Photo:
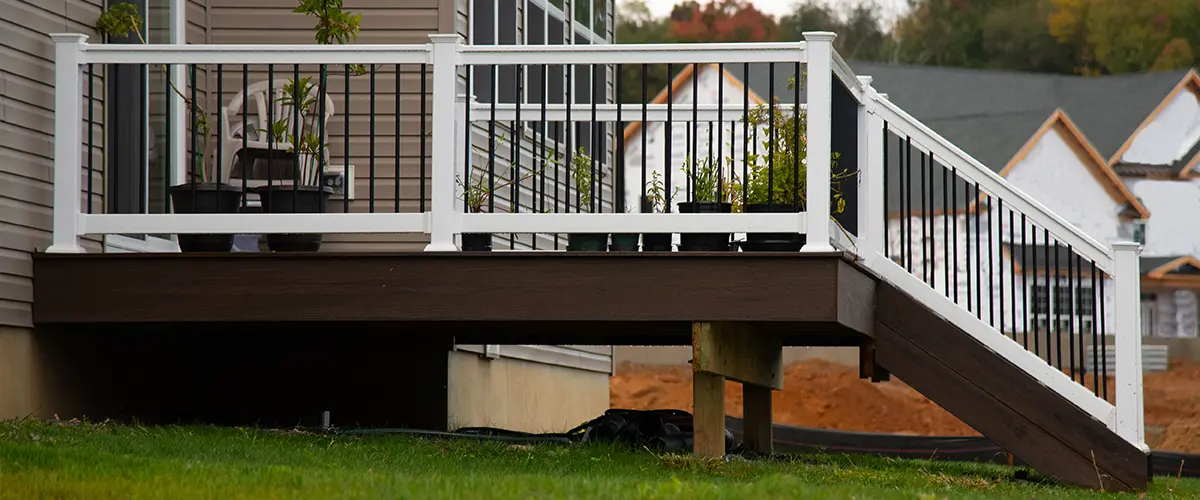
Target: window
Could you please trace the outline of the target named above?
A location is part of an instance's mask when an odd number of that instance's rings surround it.
[[[1036,323],[1037,328],[1070,331],[1073,327],[1076,332],[1091,332],[1093,327],[1095,297],[1091,286],[1071,286],[1067,284],[1058,284],[1054,286],[1040,284],[1031,286],[1029,298],[1032,302],[1031,307]]]
[[[1145,245],[1146,241],[1146,220],[1135,220],[1132,224],[1132,239],[1140,244]]]

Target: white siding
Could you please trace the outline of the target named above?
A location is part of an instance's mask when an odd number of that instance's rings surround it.
[[[1119,221],[1117,216],[1122,209],[1122,204],[1113,199],[1098,178],[1069,144],[1068,134],[1056,128],[1048,132],[1006,176],[1009,182],[1100,242],[1108,244],[1117,241]]]
[[[1131,179],[1126,182],[1134,194],[1141,199],[1152,215],[1146,225],[1146,240],[1142,256],[1152,257],[1186,255],[1200,255],[1200,211],[1200,181]]]
[[[1182,159],[1200,137],[1200,99],[1195,90],[1189,86],[1186,90],[1179,92],[1146,127],[1137,134],[1132,144],[1121,157],[1122,162],[1143,164],[1170,165]]]
[[[666,174],[664,162],[666,158],[666,124],[662,122],[648,122],[625,141],[625,157],[626,200],[641,200],[643,179],[648,183],[653,172],[657,172],[666,183]],[[692,153],[691,138],[698,136],[700,140],[695,144],[696,158],[709,157],[710,143],[710,124],[702,123],[693,127],[693,123],[676,121],[671,124],[672,143],[669,163],[672,167],[670,182],[672,186],[672,204],[687,199],[687,177],[684,163]],[[731,78],[722,78],[719,68],[709,65],[702,65],[695,79],[699,91],[696,97],[696,104],[716,105],[723,89],[725,106],[741,107],[745,98],[743,89]],[[737,169],[736,176],[741,176],[741,162],[744,150],[744,136],[742,122],[711,125],[711,149],[713,158],[733,158]],[[672,104],[687,107],[692,105],[693,78],[689,76],[672,94]],[[758,135],[751,134],[750,152],[758,152],[764,139],[768,128],[760,126]],[[643,167],[642,146],[642,134],[646,134],[646,149]],[[637,205],[631,202],[630,206],[636,211]],[[751,97],[751,107],[757,106]]]

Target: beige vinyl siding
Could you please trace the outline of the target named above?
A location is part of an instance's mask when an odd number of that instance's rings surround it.
[[[53,190],[54,108],[54,45],[48,34],[65,32],[84,33],[97,40],[92,27],[101,10],[100,0],[0,0],[0,77],[0,325],[31,327],[32,277],[31,251],[42,251],[50,244]],[[98,124],[95,128],[93,158],[95,169],[101,169],[104,138]],[[96,84],[95,118],[98,123],[103,121],[103,81],[98,77]],[[95,195],[91,201],[96,209],[101,207],[102,178],[97,170],[93,175]],[[84,244],[88,251],[99,251],[98,239],[86,239]]]
[[[570,346],[506,345],[498,347],[499,357],[572,368],[579,370],[612,373],[612,346]],[[513,202],[510,188],[495,191],[496,211],[508,211],[507,207],[517,205],[523,213],[533,211],[535,201],[532,181],[521,183],[517,203]],[[455,6],[453,25],[465,42],[469,40],[469,0],[442,0]],[[498,234],[493,244],[498,249],[531,249],[534,243],[532,235],[516,235]],[[601,211],[610,212],[614,211],[615,193],[614,189],[615,175],[609,174],[601,183],[602,196]],[[616,127],[611,124],[606,127],[607,146],[603,153],[605,169],[615,167]],[[489,144],[489,131],[486,123],[476,123],[472,130],[473,144],[477,151],[486,151]],[[560,212],[566,199],[574,206],[575,189],[566,182],[565,169],[559,169],[560,184],[557,188]],[[511,144],[505,143],[496,147],[496,172],[508,171],[512,156]],[[540,156],[541,151],[530,151],[534,141],[528,138],[521,143],[521,170],[527,173],[535,153]],[[518,44],[524,39],[525,1],[517,0]],[[611,42],[613,38],[612,0],[595,0],[608,2],[604,38]],[[606,69],[605,94],[609,103],[614,97],[614,70]],[[474,175],[486,174],[488,158],[476,154],[473,158]],[[536,246],[539,250],[554,248],[555,240],[553,235],[538,235]],[[546,168],[547,207],[555,190],[553,168]],[[484,345],[457,345],[456,349],[484,355],[486,349]],[[497,123],[496,133],[512,137],[509,125]],[[459,81],[461,88],[466,89],[466,73],[460,70]],[[558,248],[566,248],[566,235],[559,235]],[[574,12],[570,0],[566,0],[566,13]],[[564,36],[574,37],[568,26],[564,26]],[[547,149],[547,156],[552,155],[552,149]],[[546,0],[553,5],[555,0]]]
[[[397,82],[395,65],[378,65],[375,76],[375,138],[370,135],[371,107],[369,74],[350,76],[349,113],[345,97],[346,85],[344,66],[330,65],[327,91],[332,98],[336,114],[329,121],[326,129],[331,165],[344,165],[349,152],[349,163],[355,167],[355,199],[349,205],[350,212],[370,211],[371,176],[370,147],[375,144],[374,212],[395,212],[397,129],[396,105]],[[314,42],[314,19],[291,11],[298,4],[293,0],[209,0],[210,37],[213,44],[302,44]],[[361,31],[354,44],[424,44],[439,27],[439,0],[345,0],[344,10],[362,13]],[[401,65],[399,87],[401,113],[399,119],[399,155],[400,211],[412,213],[419,210],[421,174],[421,80],[420,65]],[[392,234],[370,235],[333,234],[326,235],[321,251],[398,251],[423,249],[428,237],[421,234]],[[225,68],[221,106],[227,106],[242,88],[241,67],[233,69]],[[291,79],[294,72],[291,65],[275,66],[275,79]],[[266,68],[252,67],[249,84],[267,79]],[[319,78],[319,67],[300,67],[301,77]],[[343,211],[342,200],[335,200],[330,210]],[[430,68],[426,90],[432,93]],[[431,145],[426,143],[426,156],[431,155]],[[349,142],[346,133],[347,116],[349,120]],[[214,95],[213,110],[218,110]]]

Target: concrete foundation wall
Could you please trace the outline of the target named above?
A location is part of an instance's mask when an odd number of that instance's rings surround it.
[[[453,429],[462,427],[483,426],[530,432],[559,432],[567,430],[598,416],[609,408],[609,374],[512,359],[488,359],[471,352],[451,351],[449,355],[448,372],[448,428]]]
[[[0,419],[19,418],[32,415],[39,417],[45,395],[40,382],[33,330],[25,328],[7,327],[0,327]]]

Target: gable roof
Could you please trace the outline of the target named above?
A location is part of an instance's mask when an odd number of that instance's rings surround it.
[[[1051,115],[999,172],[1001,176],[1006,176],[1049,131],[1059,126],[1077,144],[1087,158],[1086,165],[1100,177],[1100,182],[1104,188],[1116,202],[1121,203],[1136,214],[1137,218],[1148,219],[1151,215],[1139,198],[1135,196],[1112,168],[1097,152],[1088,139],[1064,111],[1060,108],[1055,110]]]
[[[1200,152],[1200,141],[1195,144],[1177,161],[1170,165],[1155,165],[1127,164],[1121,161],[1121,158],[1137,139],[1137,135],[1158,117],[1158,116],[1179,93],[1185,91],[1189,86],[1200,91],[1200,77],[1194,69],[1187,71],[1144,119],[1138,126],[1112,154],[1109,159],[1109,165],[1129,165],[1139,172],[1154,173],[1161,171],[1172,173],[1184,177],[1193,165],[1194,166]]]
[[[1190,255],[1184,255],[1180,256],[1158,257],[1149,257],[1140,259],[1142,274],[1150,278],[1159,279],[1175,274],[1194,275],[1200,272],[1200,260]]]
[[[689,64],[673,79],[668,88],[662,89],[649,104],[665,104],[669,95],[673,97],[686,85],[690,83],[696,67],[701,65]],[[741,92],[748,91],[752,105],[762,104],[766,102],[752,89],[746,89],[742,81],[731,74],[726,68],[721,75],[734,86],[733,92]],[[623,132],[624,139],[627,144],[631,137],[642,128],[643,122],[639,120],[628,124]],[[716,64],[710,63],[702,66],[719,71],[721,67]]]
[[[849,61],[856,75],[871,75],[875,90],[888,94],[890,100],[993,170],[998,171],[1012,158],[1055,110],[1061,109],[1073,118],[1102,158],[1110,158],[1191,70],[1181,70],[1097,77],[1087,77],[994,70],[988,70]],[[733,76],[745,79],[750,88],[766,96],[769,81],[767,64],[751,64],[748,78],[744,76],[744,65],[727,65]],[[778,98],[784,103],[793,101],[791,93],[783,92],[790,69],[781,71],[777,68],[775,80]]]

